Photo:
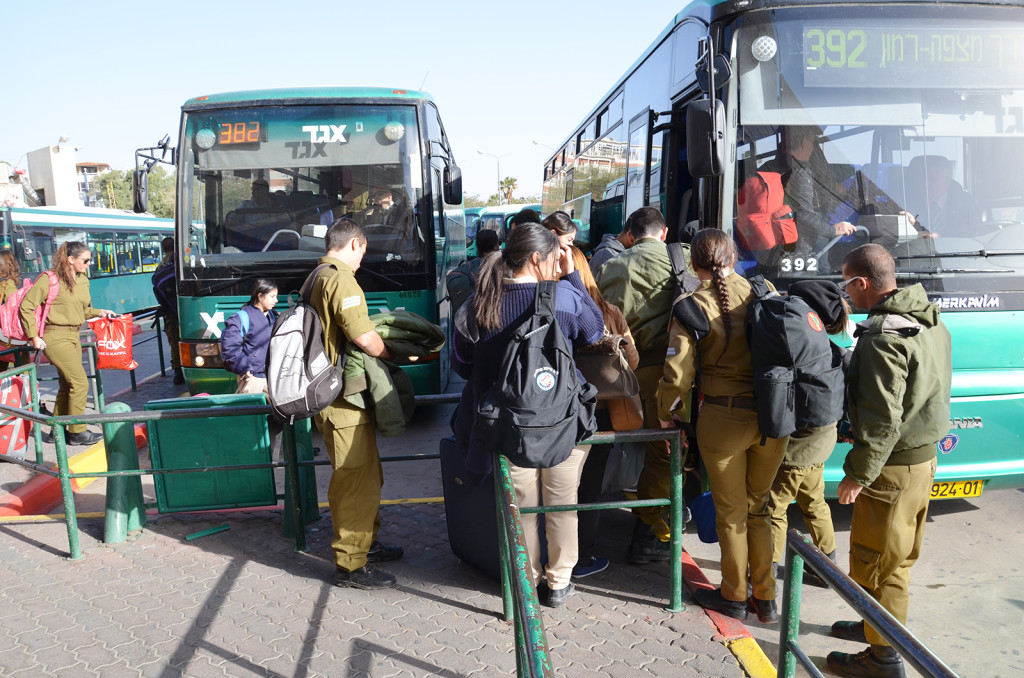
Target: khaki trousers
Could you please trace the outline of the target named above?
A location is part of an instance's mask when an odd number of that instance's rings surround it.
[[[876,480],[859,494],[854,504],[851,532],[850,576],[900,622],[906,625],[909,603],[910,569],[920,554],[936,463],[934,459],[919,464],[885,466]],[[864,630],[871,645],[889,645],[867,622]]]
[[[376,442],[374,423],[364,423],[343,427],[336,427],[328,420],[324,420],[321,430],[333,468],[328,490],[328,497],[333,529],[332,549],[337,567],[349,571],[363,567],[367,561],[367,553],[377,534],[380,524],[379,510],[382,482],[382,469]]]
[[[768,438],[762,446],[756,411],[704,403],[698,416],[697,436],[716,511],[716,527],[721,549],[722,595],[729,601],[745,601],[748,596],[748,564],[754,597],[764,600],[774,600],[776,596],[772,551],[770,513],[768,508],[769,492],[784,455],[789,438]]]
[[[544,514],[547,544],[548,562],[543,567],[540,561],[540,545],[538,527],[538,514],[522,514],[522,523],[534,582],[539,583],[545,575],[549,590],[557,590],[569,585],[573,567],[578,561],[578,521],[576,512],[561,511]],[[589,451],[589,445],[575,447],[568,458],[554,467],[541,469],[520,467],[510,463],[509,468],[517,504],[521,507],[551,506],[577,503],[578,489],[583,465]]]
[[[78,327],[48,326],[44,333],[45,348],[44,355],[57,368],[59,389],[56,398],[54,415],[80,415],[85,413],[88,397],[89,382],[82,361],[82,349]],[[80,433],[86,430],[84,423],[66,426],[69,433]]]
[[[168,315],[162,317],[164,325],[164,331],[167,338],[170,350],[169,362],[172,369],[176,370],[181,368],[180,359],[180,351],[179,344],[180,340],[179,325],[177,318]]]
[[[645,452],[644,467],[637,483],[637,499],[667,499],[670,495],[670,448],[667,440],[645,442]],[[660,429],[658,413],[657,388],[663,369],[662,365],[639,367],[635,372],[639,383],[641,400],[643,405],[645,429]],[[655,535],[663,541],[668,541],[670,537],[667,508],[661,506],[633,508],[633,514],[652,527]]]
[[[771,490],[769,504],[771,511],[773,550],[773,562],[782,563],[785,555],[785,544],[788,522],[787,513],[789,505],[795,499],[803,515],[809,533],[815,545],[827,555],[836,550],[834,530],[830,509],[824,498],[823,463],[808,467],[800,468],[782,465],[779,469]]]

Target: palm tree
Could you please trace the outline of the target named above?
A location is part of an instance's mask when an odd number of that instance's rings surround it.
[[[513,194],[517,187],[517,180],[512,177],[507,177],[500,182],[500,188],[501,192],[504,197],[506,204],[512,204],[513,200]]]

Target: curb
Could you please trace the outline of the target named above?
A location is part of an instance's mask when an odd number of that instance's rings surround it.
[[[717,635],[715,639],[728,647],[747,676],[754,678],[776,678],[777,669],[765,654],[742,621],[711,610],[703,610],[717,630]],[[714,587],[684,548],[682,554],[682,577],[691,592],[702,588],[713,589]]]
[[[11,492],[0,495],[0,517],[7,517],[46,514],[63,501],[59,478],[41,473]],[[69,458],[69,472],[102,472],[107,470],[105,447],[103,442],[97,442],[85,451]],[[134,430],[137,447],[141,448],[148,444],[145,426],[137,425]],[[77,492],[98,479],[96,478],[71,479],[72,491]]]

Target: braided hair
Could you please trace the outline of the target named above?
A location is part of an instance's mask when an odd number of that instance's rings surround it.
[[[726,270],[732,266],[735,258],[735,250],[731,237],[722,231],[715,229],[702,229],[695,235],[691,244],[691,260],[694,267],[711,272],[713,282],[725,330],[725,346],[716,363],[724,354],[731,338],[732,326],[731,309],[726,281]]]

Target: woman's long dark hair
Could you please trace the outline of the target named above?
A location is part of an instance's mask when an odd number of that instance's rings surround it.
[[[85,252],[89,251],[88,247],[85,243],[78,241],[66,241],[60,245],[59,249],[52,259],[52,270],[63,283],[68,287],[69,291],[74,291],[76,274],[68,258],[78,258]]]
[[[549,230],[555,233],[556,236],[561,236],[576,232],[578,230],[577,226],[572,220],[568,214],[563,211],[556,211],[543,220],[542,225]]]
[[[503,279],[513,277],[526,266],[535,251],[543,261],[559,250],[559,243],[553,232],[537,224],[524,224],[513,229],[509,235],[504,250],[489,254],[482,265],[477,277],[474,307],[477,324],[482,330],[491,331],[501,328],[501,308],[504,291]]]
[[[260,297],[278,289],[277,285],[273,280],[260,278],[256,280],[253,286],[251,296],[248,305],[255,307]]]
[[[702,229],[695,235],[691,244],[691,260],[693,266],[711,273],[722,318],[725,328],[725,346],[718,360],[723,356],[732,335],[731,310],[726,280],[725,270],[732,266],[735,258],[735,250],[731,237],[722,231],[715,229]]]

